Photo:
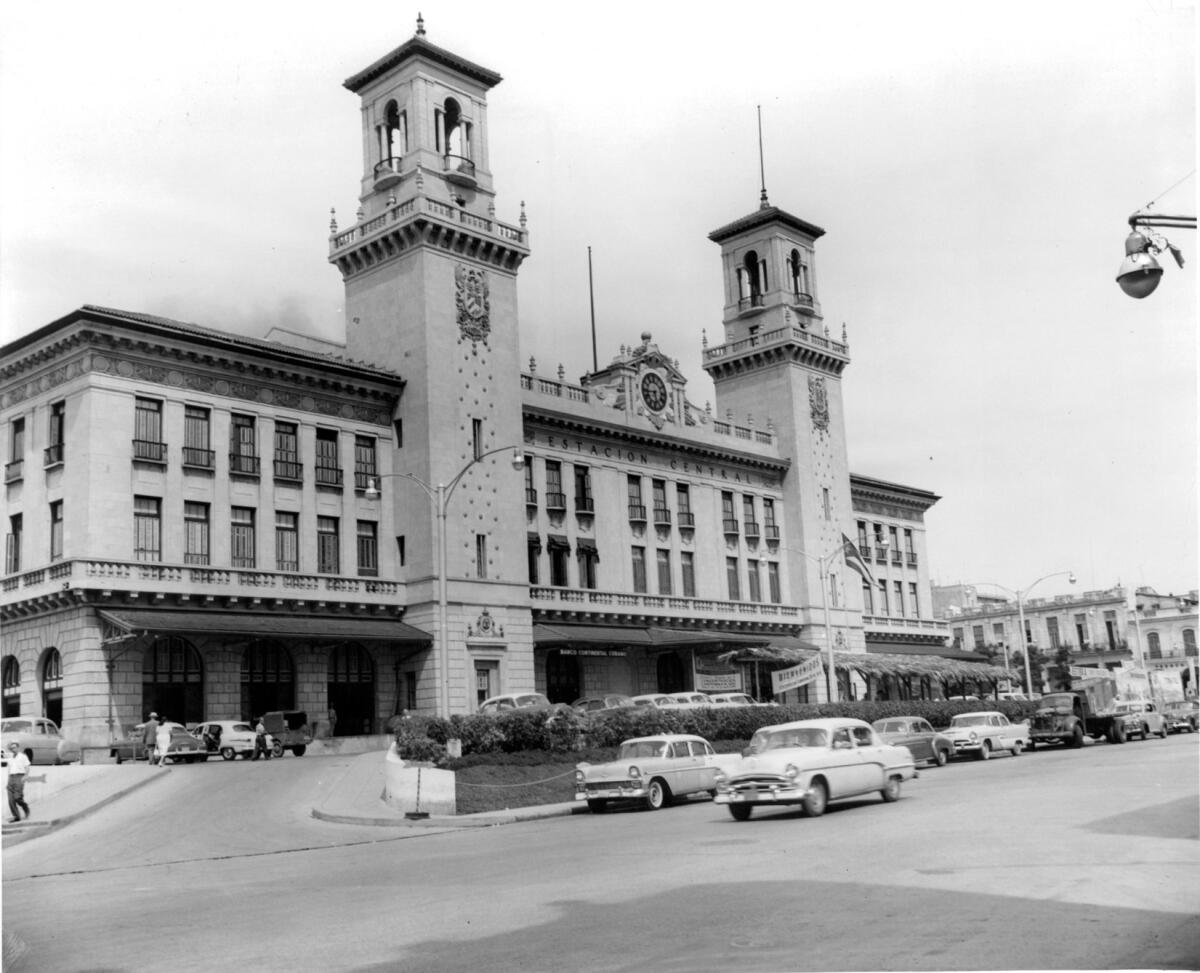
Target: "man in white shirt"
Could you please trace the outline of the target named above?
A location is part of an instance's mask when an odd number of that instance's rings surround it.
[[[9,823],[15,823],[21,820],[20,810],[24,811],[25,818],[30,817],[30,809],[24,798],[24,786],[30,763],[26,755],[22,753],[18,742],[13,742],[8,745],[12,755],[9,760],[7,789],[10,812],[12,816]]]

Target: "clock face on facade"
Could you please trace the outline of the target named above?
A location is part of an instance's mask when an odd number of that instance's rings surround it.
[[[656,411],[660,411],[665,408],[667,401],[667,390],[665,384],[660,376],[654,373],[648,373],[641,379],[641,392],[643,400],[649,409]]]

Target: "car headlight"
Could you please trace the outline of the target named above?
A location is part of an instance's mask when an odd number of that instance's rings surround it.
[[[784,770],[784,776],[792,780],[796,779],[799,775],[799,771],[797,767],[789,763]]]
[[[635,766],[629,767],[628,776],[632,779],[640,779],[641,775],[639,768]]]
[[[585,774],[580,770],[575,771],[575,779],[576,783],[580,785],[584,783],[585,779]]]
[[[718,771],[714,776],[714,784],[718,785],[722,785],[727,783],[728,779],[726,775],[722,772]]]
[[[977,735],[975,731],[971,731],[969,735],[969,740],[973,743],[977,741]]]

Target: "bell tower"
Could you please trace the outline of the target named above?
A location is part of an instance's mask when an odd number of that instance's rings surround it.
[[[844,333],[840,341],[830,336],[822,318],[815,264],[815,245],[824,230],[768,203],[764,189],[759,210],[714,231],[708,237],[721,247],[725,300],[723,319],[725,343],[705,348],[703,366],[714,381],[717,411],[771,419],[782,451],[793,462],[784,483],[787,541],[783,546],[794,588],[790,596],[804,609],[805,637],[822,644],[826,641],[820,561],[830,567],[828,600],[835,626],[849,649],[863,649],[860,576],[847,571],[841,556],[842,532],[853,522],[842,396],[842,374],[850,360]]]
[[[433,656],[419,675],[418,704],[423,711],[472,712],[477,675],[492,671],[506,685],[532,689],[533,671],[524,521],[506,515],[509,497],[520,495],[520,473],[513,469],[513,448],[523,444],[516,275],[530,248],[523,213],[516,226],[497,221],[488,147],[487,92],[502,80],[499,74],[429,42],[421,18],[412,38],[343,82],[360,100],[363,165],[356,222],[346,229],[331,225],[330,258],[344,278],[347,352],[350,357],[395,370],[406,382],[395,417],[396,436],[380,487],[380,531],[403,537],[406,620],[435,635]],[[489,660],[473,658],[468,640],[482,613],[495,622]],[[439,564],[439,518],[444,525],[445,553]]]

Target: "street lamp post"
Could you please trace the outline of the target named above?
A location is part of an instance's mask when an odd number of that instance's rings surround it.
[[[995,582],[979,582],[1001,589],[1016,598],[1018,611],[1019,636],[1022,641],[1025,673],[1026,693],[1033,693],[1031,670],[1029,658],[1029,641],[1025,635],[1024,599],[1036,585],[1047,579],[1066,575],[1070,584],[1075,584],[1077,579],[1073,572],[1065,571],[1050,574],[1039,578],[1022,590],[1015,591]],[[1006,671],[1008,667],[1007,650],[1005,655]]]
[[[450,716],[449,669],[450,642],[448,637],[447,602],[447,507],[454,490],[468,470],[486,457],[511,449],[513,470],[524,469],[525,457],[520,447],[509,445],[485,451],[473,457],[447,484],[439,482],[435,487],[413,473],[387,473],[369,477],[365,496],[369,499],[376,499],[381,495],[376,481],[386,478],[401,478],[410,480],[418,485],[434,503],[437,522],[437,548],[438,624],[440,695],[439,715],[446,718]]]
[[[1170,252],[1181,269],[1184,264],[1182,252],[1157,232],[1142,233],[1141,229],[1160,228],[1197,229],[1196,217],[1146,213],[1134,213],[1128,220],[1131,231],[1125,242],[1126,255],[1120,266],[1116,280],[1124,293],[1133,298],[1141,299],[1150,295],[1157,287],[1164,271],[1156,256],[1164,250]]]

